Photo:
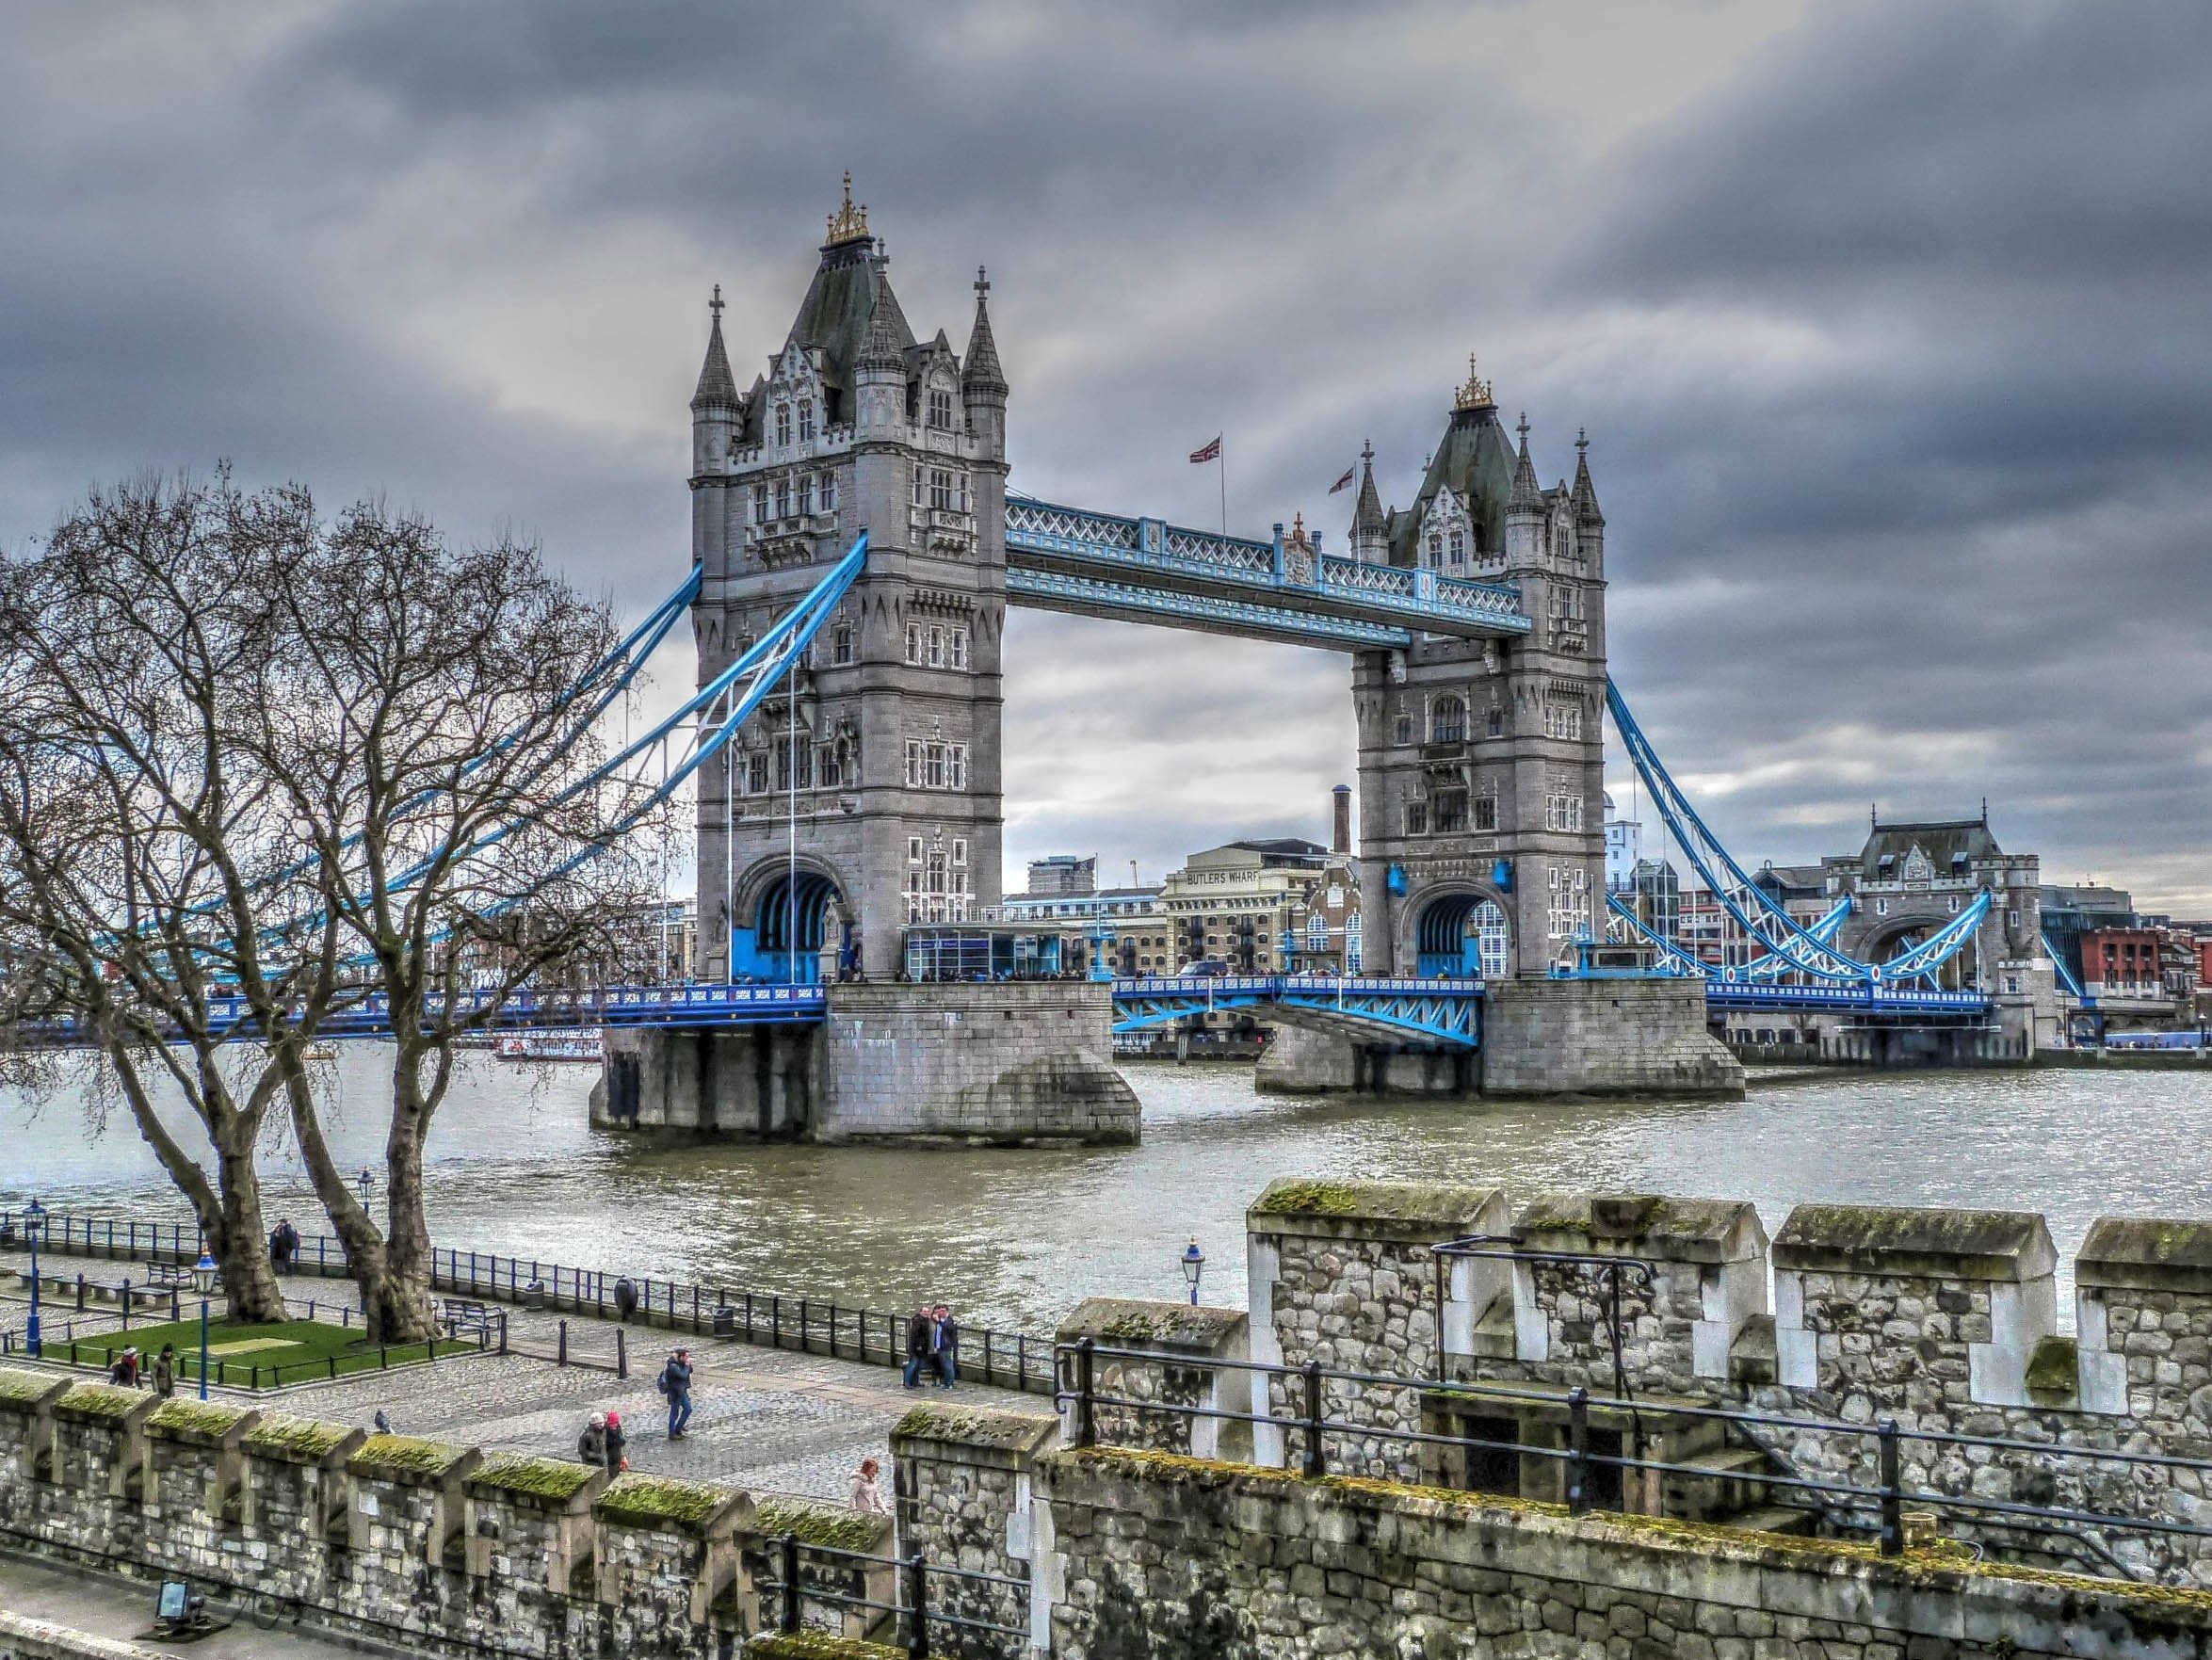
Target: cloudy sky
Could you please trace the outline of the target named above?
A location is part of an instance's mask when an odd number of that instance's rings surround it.
[[[1225,432],[1233,524],[1256,534],[1299,509],[1338,540],[1352,499],[1326,488],[1371,437],[1385,500],[1408,501],[1470,351],[1530,421],[1546,481],[1567,472],[1583,425],[1608,521],[1614,673],[1671,762],[1740,855],[1788,862],[1857,846],[1871,801],[1892,817],[1972,812],[1984,795],[2004,845],[2041,851],[2048,880],[2095,874],[2183,914],[2212,915],[2204,831],[2212,803],[2212,10],[2198,0],[1881,4],[1875,0],[1465,0],[1457,5],[1266,0],[767,5],[389,0],[179,6],[0,0],[0,542],[20,548],[92,480],[233,460],[248,480],[305,479],[331,507],[370,492],[427,510],[460,538],[530,533],[577,579],[638,612],[675,582],[687,553],[687,410],[713,282],[724,284],[739,376],[781,344],[844,168],[856,174],[910,319],[964,344],[974,266],[991,266],[1017,487],[1051,498],[1209,523],[1216,482],[1184,453]],[[1327,789],[1353,766],[1346,662],[1321,654],[1025,613],[1009,640],[1008,862],[1065,849],[1155,876],[1186,850],[1239,833],[1323,833]]]

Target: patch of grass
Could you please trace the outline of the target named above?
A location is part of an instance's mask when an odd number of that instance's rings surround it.
[[[268,1389],[478,1350],[474,1338],[379,1346],[365,1343],[361,1330],[319,1320],[296,1320],[261,1324],[218,1320],[209,1324],[209,1381],[225,1386]],[[197,1318],[105,1332],[65,1344],[48,1343],[46,1358],[106,1369],[126,1346],[137,1348],[142,1381],[150,1378],[153,1360],[165,1343],[175,1345],[178,1386],[199,1380],[201,1330]],[[234,1346],[236,1350],[227,1358],[221,1351]]]

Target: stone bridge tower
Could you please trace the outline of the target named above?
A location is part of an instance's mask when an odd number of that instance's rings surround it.
[[[1412,508],[1382,510],[1366,458],[1350,539],[1359,558],[1433,572],[1441,578],[1514,582],[1535,628],[1521,638],[1481,642],[1423,636],[1409,650],[1359,653],[1352,681],[1359,735],[1365,962],[1370,972],[1478,974],[1493,981],[1542,975],[1582,938],[1603,938],[1603,729],[1606,676],[1605,526],[1581,441],[1574,483],[1540,487],[1523,418],[1517,449],[1501,427],[1490,386],[1472,366]]]
[[[864,530],[872,546],[864,573],[814,642],[810,658],[700,780],[699,971],[702,977],[833,978],[842,968],[886,978],[896,970],[908,921],[961,921],[998,899],[1001,863],[1001,649],[1005,610],[1005,380],[993,339],[981,270],[966,354],[956,355],[943,331],[917,342],[888,281],[888,259],[850,194],[850,179],[789,333],[748,391],[738,392],[723,343],[718,289],[703,367],[693,401],[693,551],[703,579],[692,614],[702,685],[792,606]]]

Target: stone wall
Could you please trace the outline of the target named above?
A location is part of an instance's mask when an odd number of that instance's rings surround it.
[[[1456,1261],[1440,1322],[1432,1245],[1462,1232],[1506,1233],[1504,1197],[1474,1188],[1441,1205],[1433,1189],[1276,1183],[1249,1217],[1255,1355],[1268,1333],[1281,1363],[1510,1385],[1517,1398],[1368,1385],[1333,1417],[1425,1426],[1532,1446],[1562,1446],[1566,1390],[1581,1385],[1594,1397],[1592,1444],[1736,1473],[1729,1482],[1619,1479],[1605,1502],[1653,1514],[1715,1516],[1768,1505],[1759,1473],[1876,1486],[1880,1445],[1867,1429],[1886,1419],[1900,1426],[1903,1486],[1930,1496],[1943,1531],[2027,1564],[2107,1570],[2110,1560],[2165,1581],[2212,1585],[2212,1540],[2115,1527],[2048,1531],[1981,1506],[2021,1503],[2204,1526],[2212,1470],[2046,1456],[2044,1445],[2086,1454],[2121,1449],[2212,1461],[2212,1224],[2110,1218],[2096,1223],[2075,1263],[2076,1335],[2057,1331],[2056,1255],[2042,1219],[2033,1214],[1800,1205],[1771,1242],[1749,1203],[1627,1194],[1539,1194],[1512,1214],[1513,1250],[1601,1259],[1598,1263]],[[1392,1457],[1352,1429],[1329,1437],[1331,1470],[1479,1485],[1540,1499],[1560,1492],[1558,1460],[1507,1453],[1507,1467],[1430,1454]],[[1739,1407],[1837,1427],[1719,1426],[1666,1408]],[[1825,1529],[1866,1531],[1868,1507],[1784,1494]],[[1262,1430],[1259,1462],[1295,1463],[1299,1438]],[[1912,1440],[1913,1431],[2018,1440],[2026,1450]],[[1640,1264],[1621,1281],[1618,1356],[1604,1262]],[[1613,1406],[1617,1360],[1636,1408]],[[1442,1330],[1443,1354],[1403,1336]],[[1279,1414],[1293,1410],[1279,1381],[1269,1399]],[[1434,1215],[1424,1228],[1385,1218]]]
[[[613,1482],[577,1463],[478,1451],[242,1409],[0,1369],[0,1543],[140,1578],[183,1577],[217,1598],[253,1597],[302,1625],[418,1652],[587,1660],[610,1652],[653,1659],[737,1652],[761,1625],[753,1569],[773,1513],[758,1519],[749,1495],[732,1489],[626,1474]],[[888,1597],[888,1571],[846,1567],[836,1581]],[[889,1552],[888,1524],[847,1513],[863,1547]]]
[[[2091,1660],[2201,1654],[2212,1648],[2212,1592],[2159,1592],[2061,1575],[2010,1575],[1953,1544],[1883,1560],[1861,1545],[1769,1538],[1693,1523],[1586,1515],[1509,1499],[1334,1478],[1319,1481],[1152,1453],[1071,1450],[1041,1455],[1034,1470],[1040,1508],[1048,1516],[1067,1595],[1053,1610],[1053,1653],[1062,1660],[1204,1654],[1211,1660],[1305,1660],[1346,1655],[1498,1660],[1571,1655],[1641,1660]]]
[[[1506,1223],[1504,1197],[1495,1189],[1402,1185],[1281,1181],[1270,1185],[1247,1214],[1251,1359],[1265,1365],[1298,1367],[1315,1362],[1333,1370],[1439,1379],[1447,1348],[1462,1348],[1478,1313],[1495,1301],[1506,1277],[1503,1265],[1467,1259],[1443,1266],[1429,1247],[1456,1235],[1502,1233]],[[1321,1393],[1325,1416],[1387,1430],[1421,1429],[1420,1392],[1326,1380]],[[1328,1451],[1336,1467],[1403,1480],[1421,1470],[1418,1446],[1398,1438],[1342,1432],[1331,1435]],[[1252,1379],[1251,1412],[1274,1420],[1295,1419],[1304,1412],[1303,1379],[1256,1371]],[[1260,1463],[1281,1463],[1287,1445],[1302,1455],[1300,1432],[1272,1422],[1253,1426],[1255,1456]]]
[[[1030,1642],[1041,1652],[1049,1644],[1049,1604],[1059,1593],[1058,1582],[1033,1573],[1038,1555],[1031,1473],[1038,1456],[1058,1436],[1058,1423],[1049,1416],[928,1406],[912,1410],[894,1429],[892,1437],[900,1543],[903,1554],[921,1553],[929,1562],[1025,1582],[1015,1586],[932,1577],[931,1604],[971,1620],[1030,1632]],[[962,1655],[995,1656],[1010,1652],[1006,1643],[983,1634],[932,1628],[932,1644]]]
[[[1093,1396],[1091,1438],[1102,1442],[1240,1460],[1251,1457],[1251,1425],[1225,1414],[1250,1411],[1251,1373],[1236,1363],[1249,1360],[1249,1320],[1242,1313],[1181,1303],[1099,1297],[1083,1302],[1057,1329],[1056,1343],[1064,1346],[1090,1341],[1094,1346],[1090,1363]],[[1080,1441],[1078,1406],[1071,1400],[1062,1410],[1063,1435]],[[1080,1354],[1067,1356],[1066,1387],[1077,1389]],[[1115,1351],[1143,1350],[1161,1359],[1116,1355]],[[1097,1405],[1096,1396],[1144,1405]]]
[[[1131,1144],[1139,1137],[1139,1103],[1112,1063],[1110,987],[1082,980],[973,984],[882,982],[832,986],[824,1024],[726,1032],[611,1029],[602,1034],[606,1058],[591,1095],[591,1122],[602,1128],[672,1129],[760,1139],[797,1137],[832,1142],[878,1138],[1002,1145]]]

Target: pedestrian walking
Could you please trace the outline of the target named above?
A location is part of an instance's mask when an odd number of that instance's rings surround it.
[[[176,1375],[176,1356],[173,1343],[165,1343],[153,1362],[152,1371],[152,1388],[158,1397],[165,1399],[173,1397]]]
[[[625,1454],[626,1439],[619,1412],[610,1411],[605,1414],[605,1466],[610,1476],[627,1471],[630,1466]]]
[[[671,1353],[657,1380],[657,1387],[669,1403],[669,1440],[683,1439],[692,1414],[691,1385],[693,1371],[688,1349],[681,1347]]]
[[[139,1381],[139,1365],[138,1351],[134,1347],[127,1347],[114,1359],[108,1373],[109,1381],[118,1386],[136,1389]]]
[[[957,1346],[960,1333],[958,1325],[947,1306],[940,1304],[933,1311],[934,1335],[934,1360],[940,1387],[949,1389],[957,1383]]]
[[[872,1456],[863,1459],[854,1476],[850,1498],[851,1507],[863,1515],[884,1516],[890,1513],[880,1486],[880,1461]]]
[[[619,1318],[624,1324],[629,1323],[638,1306],[638,1299],[636,1287],[628,1276],[618,1279],[614,1288],[614,1298]]]
[[[272,1267],[280,1273],[288,1271],[297,1256],[299,1247],[299,1236],[290,1218],[283,1218],[271,1233],[269,1239],[269,1250]]]
[[[935,1324],[930,1307],[923,1304],[908,1324],[905,1334],[906,1361],[904,1371],[904,1387],[911,1390],[919,1387],[920,1374],[924,1364],[930,1360],[933,1352]]]

